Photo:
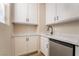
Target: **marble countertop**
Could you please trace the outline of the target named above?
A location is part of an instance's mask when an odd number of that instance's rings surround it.
[[[51,38],[57,40],[69,43],[76,45],[79,45],[79,36],[77,35],[48,35],[42,34],[40,35],[48,38]]]

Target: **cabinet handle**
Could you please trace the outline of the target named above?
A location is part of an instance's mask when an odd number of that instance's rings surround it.
[[[56,20],[60,20],[59,19],[58,15]]]
[[[29,22],[29,18],[26,18],[26,22]]]
[[[48,48],[48,44],[47,43],[46,48]]]
[[[56,19],[56,17],[54,17],[54,22]]]

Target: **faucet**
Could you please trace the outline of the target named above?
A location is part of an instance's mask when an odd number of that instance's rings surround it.
[[[48,32],[50,29],[50,34],[53,34],[53,29],[52,25],[49,25],[47,29]]]

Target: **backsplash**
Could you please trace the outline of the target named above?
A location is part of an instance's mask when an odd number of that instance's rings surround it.
[[[29,33],[34,32],[32,33],[37,32],[37,26],[29,25],[22,25],[18,24],[20,25],[14,25],[14,33]]]
[[[79,35],[79,21],[77,22],[73,22],[64,24],[54,25],[54,34],[61,33],[68,34],[72,34]]]

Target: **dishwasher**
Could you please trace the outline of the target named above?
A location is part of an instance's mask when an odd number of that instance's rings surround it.
[[[52,56],[75,56],[75,46],[76,45],[65,42],[60,41],[53,39],[50,38],[49,41],[50,39],[49,43],[50,41],[49,46],[49,55]]]

